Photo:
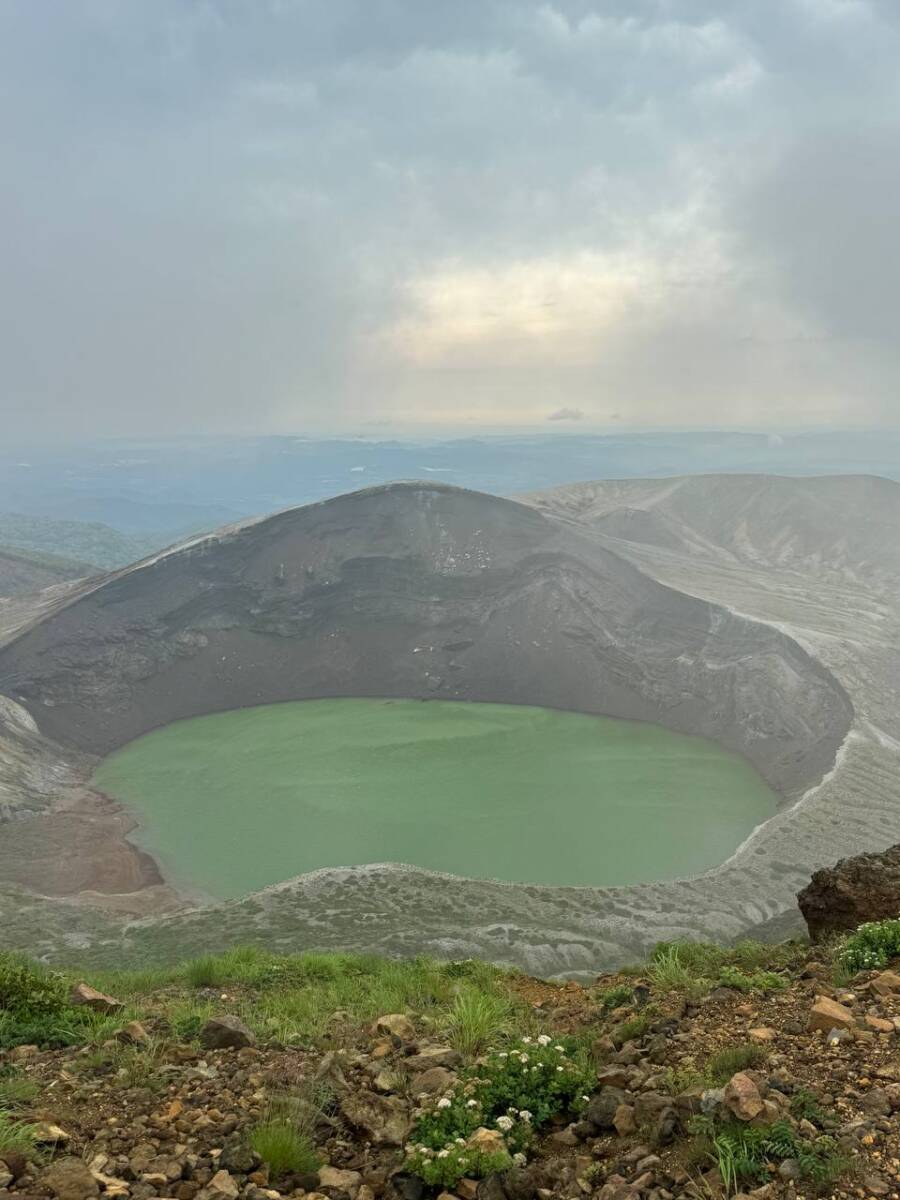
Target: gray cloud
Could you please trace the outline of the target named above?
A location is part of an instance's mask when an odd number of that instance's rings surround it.
[[[538,425],[549,411],[579,410],[596,425],[786,425],[897,422],[900,244],[894,222],[898,184],[900,14],[892,0],[460,0],[153,0],[75,0],[54,10],[23,0],[0,7],[0,125],[7,185],[0,193],[0,403],[7,432],[356,429],[416,425]]]

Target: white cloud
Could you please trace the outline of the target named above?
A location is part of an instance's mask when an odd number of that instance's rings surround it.
[[[900,369],[893,315],[900,307],[894,213],[900,25],[893,0],[416,0],[341,0],[224,5],[217,2],[71,0],[50,24],[30,0],[0,4],[0,67],[8,100],[0,115],[8,174],[17,186],[0,194],[0,359],[4,366],[4,426],[106,429],[264,429],[320,423],[346,429],[398,416],[411,421],[540,422],[559,409],[581,409],[586,421],[758,423],[895,417]]]

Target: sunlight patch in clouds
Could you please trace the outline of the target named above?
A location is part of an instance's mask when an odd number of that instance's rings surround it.
[[[567,256],[553,255],[485,265],[443,263],[405,286],[408,311],[376,339],[382,351],[399,361],[418,366],[529,365],[536,364],[588,365],[602,353],[604,343],[627,320],[634,320],[659,301],[666,289],[665,272],[657,261],[634,253],[604,254],[589,251]]]

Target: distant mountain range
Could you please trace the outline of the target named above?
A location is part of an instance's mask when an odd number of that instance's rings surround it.
[[[336,438],[286,436],[107,441],[56,449],[0,449],[0,510],[56,520],[99,522],[154,548],[242,518],[318,501],[358,488],[404,479],[442,482],[506,497],[586,480],[745,472],[793,475],[864,473],[900,479],[900,433],[892,431],[783,434],[702,432],[604,435],[583,430],[566,433],[401,439],[388,437]],[[80,553],[61,545],[28,547],[66,554]],[[109,557],[101,561],[87,553],[87,561],[116,566]]]
[[[57,519],[10,512],[0,512],[0,550],[8,555],[29,556],[36,562],[43,559],[45,567],[60,578],[70,578],[126,565],[160,547],[165,541],[162,535],[128,535],[101,523]],[[1,587],[0,594],[11,594]]]

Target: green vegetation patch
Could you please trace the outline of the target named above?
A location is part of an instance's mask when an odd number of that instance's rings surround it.
[[[865,923],[843,941],[838,950],[838,962],[847,972],[854,973],[864,970],[884,969],[893,959],[900,957],[900,919],[887,919],[882,921]]]
[[[762,993],[784,990],[788,980],[771,966],[789,966],[796,955],[796,947],[789,943],[779,948],[746,940],[731,947],[722,947],[711,944],[680,941],[659,943],[652,952],[647,974],[659,990],[680,991],[691,997],[701,996],[717,986],[730,988],[745,993],[757,992]]]
[[[411,1134],[406,1167],[430,1186],[450,1187],[466,1176],[478,1178],[509,1167],[520,1160],[536,1129],[560,1113],[581,1111],[594,1084],[595,1069],[580,1053],[580,1047],[571,1039],[556,1040],[543,1033],[536,1038],[526,1037],[507,1051],[493,1051],[483,1062],[463,1073],[455,1089],[429,1106],[419,1118]]]
[[[789,1160],[794,1164],[798,1178],[818,1187],[824,1187],[832,1183],[848,1170],[849,1160],[831,1136],[823,1135],[814,1139],[801,1136],[785,1119],[766,1126],[756,1126],[731,1120],[722,1122],[699,1116],[692,1122],[692,1130],[698,1135],[700,1152],[716,1166],[722,1179],[726,1195],[732,1195],[749,1187],[757,1187],[770,1181],[773,1171],[781,1164]]]

